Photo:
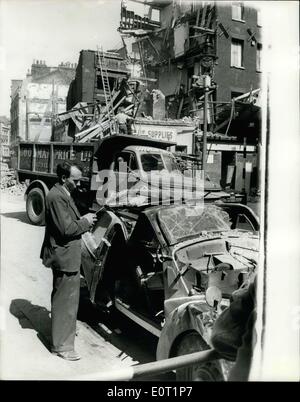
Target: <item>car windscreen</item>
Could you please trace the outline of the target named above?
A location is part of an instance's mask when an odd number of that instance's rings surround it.
[[[180,171],[176,162],[175,158],[171,155],[167,154],[152,153],[149,153],[145,154],[141,154],[141,161],[142,167],[145,172],[157,171],[161,171],[163,170],[170,173],[180,173]]]
[[[221,208],[214,205],[207,205],[192,206],[184,206],[186,205],[164,208],[158,212],[158,220],[162,230],[169,244],[175,244],[187,238],[200,234],[205,231],[227,231],[231,229],[230,215]]]

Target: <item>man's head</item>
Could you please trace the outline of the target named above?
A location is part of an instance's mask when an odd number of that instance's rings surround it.
[[[82,178],[82,172],[80,168],[76,165],[72,164],[68,162],[64,162],[62,163],[57,165],[57,174],[60,184],[64,185],[68,190],[71,193],[78,187],[80,186],[80,181]]]

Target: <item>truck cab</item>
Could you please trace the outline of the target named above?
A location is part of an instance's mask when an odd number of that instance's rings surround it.
[[[110,137],[103,141],[95,154],[98,164],[93,180],[91,189],[98,192],[96,196],[97,203],[101,205],[107,202],[112,203],[114,198],[114,202],[121,204],[120,196],[129,195],[133,198],[145,196],[144,202],[149,205],[149,197],[152,203],[156,205],[162,202],[194,200],[201,199],[206,195],[210,195],[206,199],[228,197],[227,193],[222,192],[219,186],[207,179],[203,180],[202,171],[181,170],[173,153],[167,149],[175,143],[159,141],[140,136],[128,136],[124,135]],[[102,192],[101,185],[105,185]]]
[[[133,199],[149,204],[149,196],[156,205],[171,198],[182,202],[181,197],[191,199],[196,193],[199,198],[213,199],[227,197],[227,193],[222,192],[219,186],[207,180],[203,181],[197,172],[182,172],[176,162],[175,156],[167,149],[176,144],[168,141],[155,140],[148,137],[135,135],[112,135],[90,143],[61,143],[51,142],[45,143],[25,142],[19,144],[18,163],[18,171],[19,181],[25,181],[28,185],[25,195],[27,216],[32,224],[39,225],[44,225],[45,203],[45,197],[56,181],[56,168],[59,162],[66,161],[79,164],[83,168],[82,191],[76,194],[75,200],[79,209],[82,213],[97,209],[105,203],[116,200],[125,194],[127,199],[128,192]]]

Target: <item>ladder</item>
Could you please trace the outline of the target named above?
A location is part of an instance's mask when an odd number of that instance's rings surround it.
[[[103,50],[101,48],[101,52],[98,47],[97,50],[97,58],[96,62],[100,69],[102,83],[103,87],[105,102],[105,106],[106,114],[108,118],[109,122],[110,133],[113,133],[115,130],[114,119],[114,115],[113,102],[111,90],[110,88],[108,74]]]

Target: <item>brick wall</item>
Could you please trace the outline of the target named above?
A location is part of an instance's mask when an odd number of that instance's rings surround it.
[[[218,6],[218,19],[226,29],[229,35],[227,39],[225,35],[218,36],[217,43],[217,52],[218,58],[214,78],[218,86],[217,95],[217,101],[230,101],[232,92],[245,93],[249,91],[252,85],[253,89],[260,87],[260,83],[261,73],[256,71],[256,55],[257,43],[252,46],[249,34],[246,29],[251,29],[252,32],[256,32],[255,36],[258,43],[261,43],[261,29],[257,24],[257,12],[255,8],[244,7],[244,21],[236,21],[232,19],[232,12],[231,7]],[[244,41],[244,50],[243,54],[244,58],[243,69],[235,67],[231,67],[231,42],[232,38],[238,39]]]

